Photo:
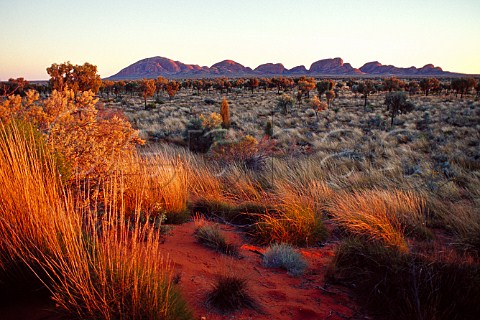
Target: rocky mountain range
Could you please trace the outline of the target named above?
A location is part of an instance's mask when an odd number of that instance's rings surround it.
[[[265,76],[299,76],[303,75],[312,76],[387,76],[391,75],[412,77],[419,76],[454,76],[460,74],[443,71],[441,67],[436,67],[432,64],[428,64],[420,68],[413,67],[405,68],[398,67],[391,65],[384,65],[377,61],[367,63],[358,69],[353,67],[349,63],[345,63],[341,58],[325,59],[319,60],[311,64],[309,69],[302,65],[289,69],[285,68],[283,64],[279,63],[264,63],[253,69],[231,60],[226,60],[213,64],[211,67],[192,64],[187,64],[162,57],[153,57],[140,60],[125,68],[108,78],[110,80],[123,80],[147,78],[154,78],[161,76],[168,78],[190,78],[219,77],[221,76],[232,77]]]

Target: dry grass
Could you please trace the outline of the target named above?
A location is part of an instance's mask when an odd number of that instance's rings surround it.
[[[53,161],[48,152],[39,147],[28,132],[21,132],[15,127],[7,135],[2,127],[0,143],[0,183],[4,186],[0,190],[0,239],[1,267],[9,274],[18,271],[34,273],[50,291],[60,311],[74,318],[104,319],[133,318],[185,319],[190,318],[190,314],[171,282],[171,269],[169,264],[162,256],[159,246],[157,231],[149,226],[140,224],[138,219],[133,223],[127,223],[125,211],[119,210],[117,204],[121,199],[113,199],[105,203],[104,213],[100,219],[97,212],[86,210],[80,212],[75,210],[69,194],[62,186]],[[121,188],[121,185],[111,184],[112,188]],[[109,194],[117,194],[115,190],[109,190]]]
[[[360,237],[365,237],[371,240],[380,242],[386,246],[397,250],[401,252],[408,252],[408,248],[405,240],[403,227],[400,220],[390,208],[395,202],[388,203],[385,199],[384,195],[375,191],[368,191],[349,194],[339,194],[332,203],[329,209],[334,221],[351,233]]]

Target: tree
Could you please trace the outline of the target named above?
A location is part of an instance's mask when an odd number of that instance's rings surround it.
[[[463,98],[463,95],[468,93],[469,91],[475,87],[477,82],[475,78],[469,77],[467,78],[461,78],[455,79],[451,81],[451,87],[453,91],[454,89],[456,97],[460,92],[461,98]]]
[[[290,95],[286,94],[282,94],[282,96],[277,99],[277,105],[281,110],[283,114],[284,114],[288,113],[288,109],[293,107],[294,102],[292,97]]]
[[[247,85],[251,90],[253,95],[254,92],[254,89],[258,87],[259,86],[259,82],[258,78],[250,78],[247,83]]]
[[[392,76],[393,77],[385,78],[383,82],[384,90],[389,92],[401,90],[400,89],[403,85],[404,87],[404,83],[396,77]]]
[[[319,96],[320,99],[324,93],[333,89],[335,85],[335,81],[330,79],[326,79],[328,80],[323,80],[317,83],[316,86],[317,91]]]
[[[230,128],[231,122],[230,117],[229,104],[226,98],[224,97],[221,104],[220,114],[222,118],[222,126],[225,130],[226,129]]]
[[[440,83],[438,79],[434,78],[429,78],[425,79],[422,79],[419,84],[420,87],[425,94],[427,97],[431,90],[436,90],[440,87]]]
[[[166,88],[167,93],[169,96],[170,100],[172,100],[176,93],[179,91],[180,87],[180,83],[174,80],[168,81]]]
[[[69,61],[61,64],[54,63],[46,69],[51,78],[49,82],[53,89],[59,91],[63,91],[67,86],[72,89],[76,93],[91,90],[95,95],[98,91],[102,82],[100,77],[97,73],[97,67],[87,62],[83,65],[72,65]]]
[[[165,78],[161,76],[160,76],[156,78],[155,83],[155,92],[158,98],[158,96],[159,92],[165,90],[166,85],[168,82],[169,81]]]
[[[414,104],[407,100],[405,92],[392,92],[386,94],[385,100],[384,104],[388,107],[386,109],[390,111],[391,119],[391,126],[393,126],[393,122],[395,117],[398,113],[405,113],[413,111],[414,107]]]
[[[101,76],[97,74],[97,66],[91,64],[87,62],[82,65],[75,65],[73,68],[73,81],[72,88],[75,93],[80,92],[91,90],[95,95],[98,91],[102,84]]]
[[[0,83],[0,96],[8,96],[13,94],[24,95],[24,91],[29,88],[29,82],[22,77],[20,78],[16,78],[18,79],[11,78],[6,82]]]
[[[140,86],[140,91],[143,98],[144,100],[144,104],[146,110],[147,108],[147,99],[148,97],[152,97],[154,94],[156,89],[155,82],[153,79],[145,79],[145,78],[141,81]]]
[[[334,91],[332,90],[330,90],[325,93],[328,106],[330,106],[334,99],[335,99],[336,95]]]
[[[367,105],[368,97],[371,93],[375,92],[375,88],[373,83],[371,80],[367,80],[364,82],[359,83],[357,87],[357,91],[362,94],[363,94],[364,100],[364,110],[366,110]]]
[[[113,91],[115,83],[113,81],[105,80],[103,80],[101,88],[102,88],[102,92],[107,94],[107,99],[109,99],[110,93]]]
[[[308,97],[309,97],[309,92],[315,88],[316,84],[314,78],[310,77],[305,77],[303,76],[299,79],[298,84],[298,88],[301,93],[302,91],[302,94]]]
[[[419,91],[420,87],[417,81],[410,81],[408,84],[408,90],[410,95],[414,95]]]
[[[318,112],[320,112],[328,109],[328,105],[320,100],[316,94],[313,98],[311,98],[309,103],[312,108],[315,112],[315,114],[318,122],[319,119],[318,114]]]

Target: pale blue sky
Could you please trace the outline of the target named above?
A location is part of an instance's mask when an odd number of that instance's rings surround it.
[[[345,0],[341,1],[301,0],[297,1],[267,0],[222,1],[216,0],[191,1],[183,0],[172,1],[150,0],[140,1],[64,0],[0,0],[0,80],[23,76],[30,80],[48,78],[45,68],[56,62],[70,61],[75,64],[91,63],[97,65],[102,77],[110,76],[126,66],[146,57],[161,56],[184,62],[210,66],[224,59],[231,59],[253,68],[264,62],[281,62],[288,68],[303,64],[308,68],[312,62],[325,58],[341,57],[357,68],[370,61],[377,60],[384,64],[393,64],[400,67],[421,66],[430,63],[449,71],[480,74],[480,0],[435,0],[414,1]]]

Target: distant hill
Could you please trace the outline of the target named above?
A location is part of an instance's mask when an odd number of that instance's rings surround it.
[[[461,74],[444,71],[440,67],[436,67],[432,64],[428,64],[420,68],[413,67],[405,68],[398,67],[391,65],[384,65],[377,61],[369,62],[365,64],[359,69],[352,67],[349,63],[345,63],[341,58],[325,59],[319,60],[311,64],[309,69],[302,65],[289,69],[285,68],[283,64],[279,63],[266,63],[252,69],[232,60],[224,60],[214,64],[210,67],[193,64],[187,64],[167,58],[157,56],[140,60],[121,70],[107,79],[112,80],[123,80],[147,78],[155,78],[159,76],[170,78],[187,78],[218,77],[222,76],[231,77],[266,76],[299,76],[303,75],[310,76],[410,76],[457,76]]]

